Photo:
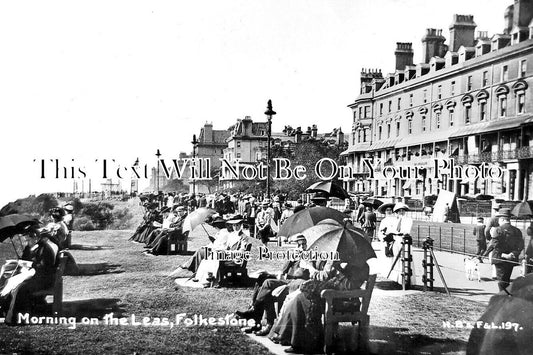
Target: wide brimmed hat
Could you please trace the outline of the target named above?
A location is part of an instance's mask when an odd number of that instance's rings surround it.
[[[495,216],[498,217],[505,217],[510,218],[511,216],[511,210],[508,208],[501,208]]]
[[[171,209],[170,207],[166,206],[162,208],[160,212],[161,213],[165,213],[170,211]]]
[[[182,211],[186,210],[185,206],[181,205],[174,205],[173,209],[175,210],[173,211]]]
[[[64,206],[63,209],[67,211],[71,212],[75,209],[74,208],[72,205],[68,204]]]
[[[501,208],[501,205],[499,203],[495,203],[492,208],[497,211]]]
[[[227,221],[221,217],[220,216],[216,216],[212,221],[208,222],[209,225],[214,226],[223,226]]]
[[[50,215],[51,215],[55,217],[61,217],[65,216],[65,212],[62,208],[56,207],[53,208],[49,210]]]
[[[385,214],[385,212],[387,208],[391,208],[391,210],[393,210],[395,206],[395,203],[391,203],[393,202],[389,203],[385,203],[378,207],[378,212]]]
[[[244,221],[243,216],[239,214],[237,214],[229,218],[229,219],[225,222],[229,224],[233,224],[242,223]]]
[[[289,209],[292,208],[292,204],[290,203],[285,203],[284,206]]]
[[[270,205],[271,201],[270,203],[270,199],[266,199],[264,200],[263,200],[261,204],[262,206],[266,206]]]
[[[396,212],[403,209],[403,210],[407,210],[406,211],[410,209],[405,203],[399,202],[394,205],[393,212]]]

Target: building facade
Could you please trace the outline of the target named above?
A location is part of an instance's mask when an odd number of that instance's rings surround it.
[[[353,114],[352,132],[348,148],[343,154],[353,172],[344,178],[345,187],[351,192],[370,192],[376,196],[422,198],[426,195],[436,195],[441,188],[453,192],[460,196],[486,194],[506,200],[532,199],[533,193],[533,90],[533,0],[518,0],[504,12],[504,32],[491,37],[485,32],[476,32],[476,25],[472,15],[454,15],[448,45],[440,29],[428,29],[422,40],[422,63],[413,65],[413,52],[411,43],[397,43],[395,72],[383,76],[380,70],[363,70],[361,74],[361,93],[349,106]],[[452,159],[456,167],[470,166],[480,169],[489,164],[501,168],[502,176],[492,179],[484,177],[451,179],[443,175],[438,179],[432,178],[435,174],[435,158]],[[390,179],[368,179],[371,171],[364,159],[379,166],[375,171],[383,171],[389,166],[411,168],[422,173],[415,177],[397,175]]]

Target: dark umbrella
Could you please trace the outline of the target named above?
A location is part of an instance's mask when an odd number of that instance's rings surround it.
[[[290,237],[307,229],[315,225],[319,222],[325,219],[332,219],[341,223],[342,223],[347,216],[341,212],[331,208],[319,206],[302,210],[289,217],[283,224],[278,233],[279,236]]]
[[[382,205],[383,203],[382,201],[374,198],[369,198],[362,202],[363,205],[367,207],[371,207],[374,209],[376,209]]]
[[[23,214],[14,214],[0,217],[0,242],[2,242],[6,239],[11,237],[17,234],[23,233],[25,228],[31,225],[38,225],[39,221],[37,217]]]
[[[307,241],[308,250],[316,250],[320,252],[338,252],[340,261],[351,263],[356,263],[367,260],[371,258],[376,258],[376,255],[370,243],[365,238],[363,233],[360,229],[352,227],[348,227],[344,224],[331,219],[325,219],[316,225],[302,232]]]
[[[484,313],[479,320],[481,326],[475,326],[475,323],[470,335],[466,350],[466,355],[488,354],[492,355],[507,354],[515,354],[517,355],[533,353],[533,343],[531,340],[533,336],[533,274],[529,274],[524,277],[515,279],[507,290],[501,291],[492,297]]]
[[[336,197],[342,199],[350,198],[349,194],[345,189],[331,181],[320,181],[315,183],[308,187],[305,191],[308,192],[323,192],[330,197]]]
[[[511,213],[513,215],[518,218],[528,218],[533,216],[533,213],[528,202],[523,201],[523,202],[518,203],[513,209]]]

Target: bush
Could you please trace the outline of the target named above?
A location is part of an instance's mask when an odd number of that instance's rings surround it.
[[[133,223],[132,225],[133,219],[133,215],[127,207],[116,209],[112,210],[113,219],[113,223],[108,227],[111,229],[115,229],[119,230],[130,229],[134,228]]]
[[[114,219],[112,211],[114,206],[108,203],[104,202],[98,203],[88,203],[84,205],[80,213],[80,218],[86,217],[91,220],[96,229],[102,230],[105,229],[113,223]]]
[[[93,223],[88,217],[84,216],[77,218],[74,220],[73,227],[75,230],[84,231],[91,231],[96,229]]]

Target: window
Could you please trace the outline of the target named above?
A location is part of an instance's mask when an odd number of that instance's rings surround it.
[[[453,127],[454,123],[454,113],[453,111],[449,111],[449,126],[452,127]]]
[[[236,157],[237,159],[241,158],[241,153],[236,153]]]
[[[361,143],[361,131],[359,128],[358,133],[358,143]]]
[[[382,114],[383,116],[383,103],[380,103],[379,110],[380,117]]]
[[[353,113],[353,120],[355,123],[357,119],[357,115],[355,110]]]
[[[364,118],[369,118],[370,116],[370,106],[365,106],[364,109]]]
[[[411,93],[409,97],[409,101],[410,107],[413,107],[413,94]]]
[[[363,116],[362,117],[363,114],[363,110],[362,112],[363,108],[361,105],[359,108],[359,116],[360,120]]]
[[[391,126],[390,122],[387,126],[387,138],[390,138],[391,130]]]
[[[468,91],[472,90],[472,76],[468,76],[467,79],[467,84],[466,91]]]
[[[452,96],[455,95],[455,81],[452,81],[451,84],[450,92]]]
[[[241,142],[239,141],[237,141],[237,148],[240,148],[241,146]]]
[[[392,112],[392,102],[393,101],[389,100],[388,105],[388,111],[389,113]]]
[[[401,98],[398,98],[397,101],[397,110],[400,110],[401,108]]]
[[[482,75],[482,87],[484,87],[488,86],[488,71],[484,71]]]
[[[525,59],[520,61],[519,70],[519,77],[522,78],[526,76],[527,65],[527,61]]]
[[[525,111],[525,92],[521,91],[516,94],[517,100],[517,114],[523,114]]]
[[[356,134],[352,135],[352,145],[355,145],[356,143],[356,139],[355,135]]]
[[[369,130],[365,129],[363,131],[363,142],[367,142],[367,131]]]
[[[440,129],[441,118],[441,114],[442,113],[438,112],[435,114],[436,120],[436,129]]]
[[[442,85],[438,85],[437,90],[437,98],[440,99],[442,98]]]
[[[509,66],[505,65],[503,67],[502,65],[501,81],[503,82],[508,81],[508,67]]]
[[[486,118],[486,103],[485,101],[481,101],[479,104],[480,120],[480,121],[484,121]]]
[[[507,98],[504,94],[503,96],[500,96],[498,100],[498,108],[499,116],[501,117],[505,117],[506,115]]]
[[[465,124],[469,124],[471,120],[471,106],[465,106],[464,110],[464,114]]]
[[[265,134],[265,130],[261,130],[260,133],[261,136],[264,136]]]
[[[406,122],[408,122],[408,134],[411,134],[412,132],[412,119],[410,119]]]
[[[378,131],[378,139],[381,140],[382,136],[382,126],[379,126]]]
[[[422,132],[425,132],[426,130],[426,116],[424,115],[421,120]]]
[[[427,89],[424,89],[423,92],[423,102],[426,103],[427,103]]]
[[[400,121],[397,121],[396,124],[396,136],[398,137],[400,134]]]

